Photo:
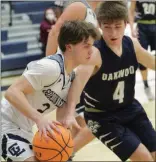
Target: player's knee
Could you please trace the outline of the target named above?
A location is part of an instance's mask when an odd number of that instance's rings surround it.
[[[131,155],[130,160],[133,161],[154,161],[153,158],[148,150],[143,144],[139,144],[139,145],[133,154]]]

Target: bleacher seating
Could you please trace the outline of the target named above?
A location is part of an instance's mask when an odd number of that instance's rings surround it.
[[[7,30],[3,30],[2,32],[1,30],[1,41],[6,41],[7,39]]]
[[[11,55],[4,57],[2,57],[1,65],[3,69],[3,71],[6,71],[20,69],[24,69],[29,62],[35,60],[39,59],[43,57],[42,53],[38,51],[38,53],[36,50],[36,53],[32,52],[28,54],[29,53],[21,53],[17,55],[18,54]]]
[[[5,42],[7,43],[2,43],[1,46],[1,50],[4,54],[5,55],[17,53],[26,52],[27,50],[27,42],[25,41],[21,42],[9,43]]]
[[[50,1],[23,1],[25,2],[19,1],[10,2],[4,1],[6,2],[2,2],[1,9],[1,28],[2,26],[1,35],[1,49],[2,53],[1,68],[2,73],[7,71],[11,71],[17,69],[21,70],[25,68],[27,64],[31,61],[42,58],[44,54],[43,54],[41,49],[42,45],[39,41],[39,35],[40,29],[39,31],[40,24],[43,19],[44,12],[46,8],[52,7],[54,6],[54,2]],[[10,20],[12,20],[12,26],[8,26],[10,25]],[[10,14],[11,12],[11,16],[10,18]]]
[[[50,1],[37,1],[39,2],[35,1],[19,2],[15,1],[17,2],[12,2],[12,7],[15,13],[28,13],[32,12],[36,11],[35,12],[39,11],[43,11],[48,8],[51,7],[53,7],[53,3]]]
[[[44,16],[44,12],[37,12],[35,13],[30,13],[29,16],[33,24],[37,24],[41,22],[42,21]]]

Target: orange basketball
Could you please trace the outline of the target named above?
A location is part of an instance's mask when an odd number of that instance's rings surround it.
[[[49,138],[47,142],[43,136],[41,140],[40,140],[39,136],[39,132],[36,133],[33,139],[33,150],[37,159],[41,161],[67,161],[72,154],[73,150],[73,142],[72,137],[70,131],[62,126],[58,125],[59,128],[61,132],[61,134],[55,133],[55,138],[53,138],[48,132],[47,134]]]

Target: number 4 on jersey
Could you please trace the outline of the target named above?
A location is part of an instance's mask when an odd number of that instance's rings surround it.
[[[118,84],[113,95],[113,100],[119,100],[119,103],[122,103],[124,98],[124,89],[125,85],[124,81],[120,81],[119,83],[118,81]]]

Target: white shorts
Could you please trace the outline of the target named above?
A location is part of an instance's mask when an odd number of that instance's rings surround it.
[[[3,159],[7,161],[24,161],[29,158],[33,156],[35,156],[32,149],[32,144],[31,144],[33,137],[33,133],[31,132],[27,132],[22,129],[21,129],[17,126],[11,122],[7,121],[6,122],[3,118],[2,127],[2,139],[1,137],[2,155]]]

